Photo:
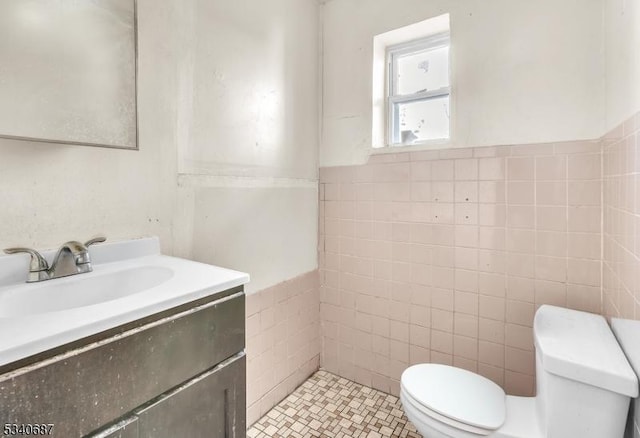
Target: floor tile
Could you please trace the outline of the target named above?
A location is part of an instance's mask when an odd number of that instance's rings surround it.
[[[420,438],[414,427],[404,415],[399,398],[356,383],[320,369],[290,395],[254,424],[246,435],[251,438],[271,438],[290,437],[299,438],[314,437],[345,438],[349,437],[362,438]]]

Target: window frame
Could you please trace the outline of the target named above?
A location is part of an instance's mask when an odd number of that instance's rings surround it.
[[[431,144],[442,144],[451,141],[451,85],[450,32],[446,31],[433,35],[389,46],[386,50],[387,72],[386,110],[387,126],[386,144],[391,147],[398,147]],[[414,53],[438,49],[448,46],[449,52],[447,68],[448,72],[448,86],[435,90],[414,93],[401,95],[397,94],[397,77],[395,73],[397,69],[397,58]],[[420,102],[448,96],[449,102],[449,136],[445,138],[425,140],[411,143],[402,143],[399,129],[397,133],[398,142],[395,142],[396,134],[395,130],[399,123],[398,104],[410,102]]]

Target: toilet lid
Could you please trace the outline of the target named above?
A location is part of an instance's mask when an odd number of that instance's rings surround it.
[[[401,379],[402,387],[414,400],[429,409],[459,422],[481,428],[494,430],[499,428],[505,422],[505,393],[497,384],[479,375],[463,369],[437,364],[418,364],[410,367],[403,372]]]

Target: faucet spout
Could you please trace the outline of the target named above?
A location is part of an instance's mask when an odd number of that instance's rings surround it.
[[[58,251],[50,270],[52,278],[62,277],[92,271],[91,261],[87,247],[79,241],[69,241],[62,245]]]
[[[63,245],[59,250],[59,255],[61,252],[68,251],[72,255],[76,264],[81,264],[90,263],[90,259],[87,247],[83,243],[76,241],[69,241]]]

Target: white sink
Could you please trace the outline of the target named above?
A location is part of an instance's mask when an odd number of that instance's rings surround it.
[[[147,266],[141,266],[91,276],[81,274],[76,276],[35,283],[19,285],[0,292],[0,318],[13,318],[22,316],[52,312],[99,304],[132,295],[160,285],[173,277],[173,271],[167,267]]]
[[[90,253],[93,263],[93,272],[35,283],[26,283],[29,261],[27,254],[0,256],[0,366],[22,359],[119,326],[247,283],[250,277],[244,273],[161,254],[157,237],[91,246]],[[42,253],[51,262],[54,251]]]

